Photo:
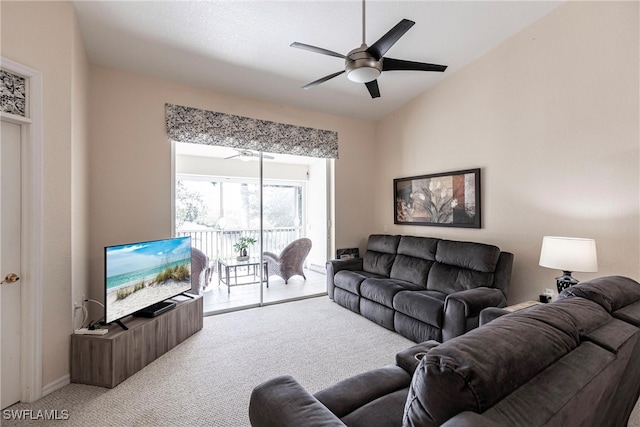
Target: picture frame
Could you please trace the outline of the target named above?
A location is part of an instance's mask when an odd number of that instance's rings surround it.
[[[394,179],[394,224],[472,228],[481,228],[481,191],[480,168],[471,169]]]

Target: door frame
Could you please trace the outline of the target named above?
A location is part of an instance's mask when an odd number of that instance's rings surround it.
[[[4,57],[0,57],[0,65],[2,69],[26,78],[27,82],[26,102],[28,118],[4,112],[0,113],[1,120],[21,125],[21,147],[23,147],[21,159],[22,188],[21,193],[22,204],[21,208],[21,292],[20,296],[21,312],[21,378],[20,393],[22,402],[32,402],[42,397],[42,317],[42,264],[43,260],[42,247],[43,220],[42,195],[43,170],[42,163],[42,108],[42,76],[40,72]]]

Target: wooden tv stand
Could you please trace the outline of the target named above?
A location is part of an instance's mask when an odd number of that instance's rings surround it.
[[[71,382],[112,388],[149,364],[159,357],[185,340],[203,327],[203,298],[197,295],[194,299],[179,302],[175,308],[152,318],[127,317],[121,320],[129,330],[123,330],[119,325],[110,325],[108,334],[103,335],[84,335],[72,334],[71,339]]]

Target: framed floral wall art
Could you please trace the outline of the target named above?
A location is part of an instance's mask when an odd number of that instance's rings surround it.
[[[473,169],[394,179],[394,223],[404,225],[419,225],[472,228],[481,228],[480,169]]]

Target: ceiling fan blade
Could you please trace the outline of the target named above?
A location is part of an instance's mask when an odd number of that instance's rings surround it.
[[[314,46],[296,42],[295,42],[290,45],[292,47],[310,51],[317,53],[323,54],[340,58],[345,59],[345,55],[332,51]]]
[[[346,71],[342,70],[341,71],[334,73],[317,80],[306,85],[301,88],[305,89],[308,89],[318,85],[335,77],[345,72]]]
[[[366,50],[378,60],[383,57],[386,52],[415,24],[415,22],[407,19],[403,19],[394,27]]]
[[[365,84],[371,96],[371,98],[376,98],[380,97],[380,93],[379,88],[377,81],[378,80],[374,80],[366,83]]]
[[[448,66],[418,62],[402,60],[385,57],[383,59],[382,70],[385,71],[406,70],[413,71],[425,71],[444,72]]]

